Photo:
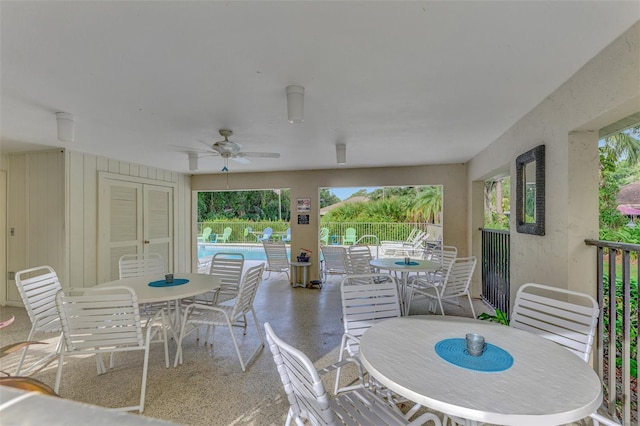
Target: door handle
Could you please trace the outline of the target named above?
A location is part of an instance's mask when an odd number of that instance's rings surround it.
[[[151,242],[147,240],[146,241],[145,239],[144,244],[148,244]]]

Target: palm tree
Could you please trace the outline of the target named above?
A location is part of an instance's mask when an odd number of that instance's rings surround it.
[[[425,186],[416,195],[416,197],[409,211],[409,219],[414,222],[426,221],[428,223],[440,223],[442,208],[442,186]]]
[[[625,131],[614,134],[605,138],[601,150],[605,155],[609,155],[613,158],[617,158],[622,165],[631,166],[637,165],[640,161],[640,141],[636,137],[640,135],[640,126],[636,126]]]

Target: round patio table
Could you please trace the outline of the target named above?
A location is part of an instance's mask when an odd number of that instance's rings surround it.
[[[165,275],[152,275],[128,278],[115,280],[99,284],[97,287],[127,286],[134,289],[138,299],[138,303],[148,303],[167,302],[195,296],[218,289],[222,285],[219,277],[207,274],[179,273],[174,274],[174,280],[183,279],[188,279],[189,283],[165,287],[151,287],[148,283],[165,279]]]
[[[180,313],[180,300],[198,295],[219,289],[221,285],[221,279],[217,276],[206,274],[182,273],[178,273],[174,275],[174,281],[181,279],[187,279],[190,281],[184,284],[164,287],[153,287],[148,284],[151,282],[165,280],[165,275],[150,275],[120,279],[102,283],[96,286],[100,288],[119,286],[126,286],[132,288],[136,293],[139,304],[151,303],[168,302],[169,307],[173,306],[168,313],[170,326],[170,330],[177,342],[177,331],[179,331]]]
[[[441,269],[442,265],[439,263],[427,260],[415,259],[411,259],[411,264],[404,264],[404,258],[398,258],[392,257],[390,258],[378,258],[370,260],[370,265],[377,269],[400,272],[402,277],[400,284],[399,292],[401,304],[401,312],[403,316],[409,314],[406,310],[407,302],[406,298],[407,296],[407,287],[408,277],[410,273],[427,272],[434,272]]]
[[[412,316],[391,319],[375,324],[363,334],[360,343],[360,358],[367,371],[383,385],[398,394],[421,405],[440,412],[465,419],[468,426],[484,423],[527,426],[556,425],[577,421],[590,415],[601,405],[602,387],[598,376],[586,362],[560,345],[532,333],[495,323],[459,317]],[[495,372],[477,371],[461,367],[442,358],[436,351],[436,344],[446,339],[457,338],[464,339],[466,332],[483,334],[487,343],[506,351],[513,359],[513,364],[505,370]]]

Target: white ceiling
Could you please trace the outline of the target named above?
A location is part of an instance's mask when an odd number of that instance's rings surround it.
[[[640,1],[487,1],[298,2],[248,1],[208,2],[164,1],[0,2],[1,93],[0,136],[2,152],[62,147],[189,174],[186,151],[221,139],[217,129],[229,127],[245,150],[281,152],[281,159],[254,159],[251,164],[229,163],[231,172],[336,168],[335,143],[347,144],[347,167],[456,163],[468,161],[562,84],[584,64],[640,18]],[[305,123],[292,125],[287,121],[285,87],[292,84],[305,86]],[[57,141],[55,114],[58,110],[76,115],[76,142]],[[198,173],[219,173],[224,161],[219,157],[200,158]]]

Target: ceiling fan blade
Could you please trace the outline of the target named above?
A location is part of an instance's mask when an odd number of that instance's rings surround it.
[[[237,157],[245,157],[264,158],[280,158],[280,154],[279,153],[259,152],[241,152],[239,153],[238,153]]]
[[[239,156],[230,157],[230,159],[240,164],[251,164],[251,162],[250,160],[238,155]]]
[[[188,147],[176,145],[168,145],[173,148],[177,148],[177,151],[182,153],[191,154],[189,153],[194,153],[198,154],[202,156],[219,156],[219,153],[216,152],[210,149],[204,149]]]

